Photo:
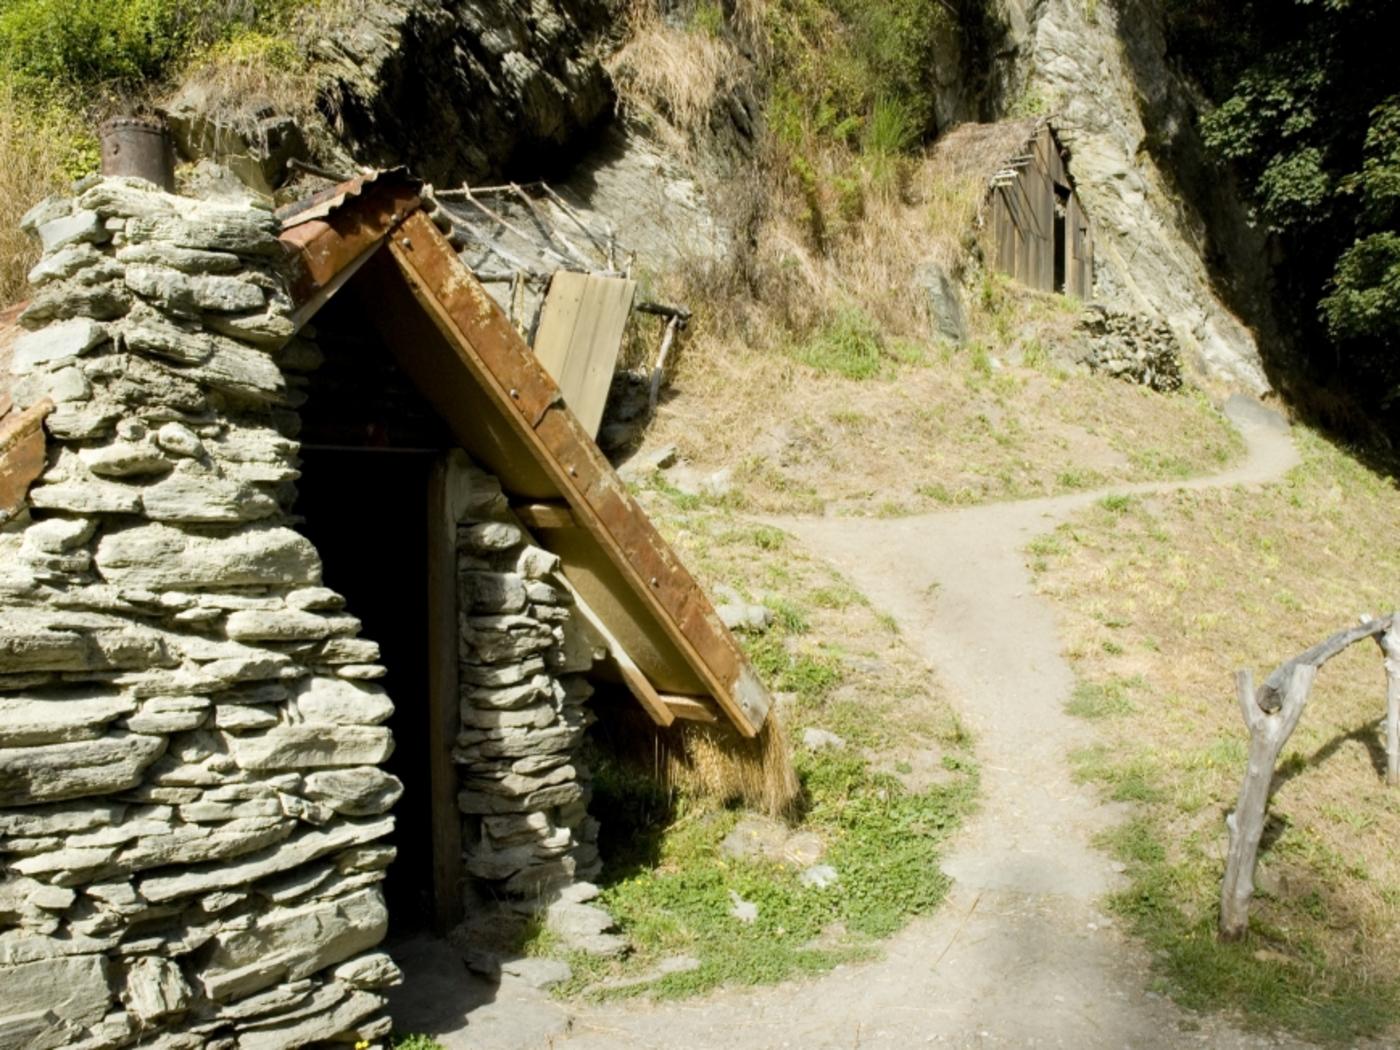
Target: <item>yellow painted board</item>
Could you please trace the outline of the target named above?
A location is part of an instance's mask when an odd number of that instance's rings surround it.
[[[597,436],[637,284],[628,279],[562,271],[553,276],[542,310],[534,346],[535,354],[560,388],[566,404],[591,436]]]

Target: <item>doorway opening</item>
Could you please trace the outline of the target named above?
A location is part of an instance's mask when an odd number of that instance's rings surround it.
[[[393,809],[397,826],[388,840],[398,851],[383,883],[392,936],[406,936],[432,927],[434,918],[433,807],[429,778],[430,599],[429,594],[429,485],[434,465],[455,442],[391,357],[354,296],[342,294],[326,306],[316,317],[317,343],[326,360],[310,377],[302,413],[302,463],[295,511],[303,520],[298,526],[321,555],[324,583],[346,599],[346,612],[362,620],[361,637],[377,643],[386,675],[380,681],[396,708],[387,724],[395,741],[394,753],[382,767],[403,782],[404,793]]]
[[[1054,260],[1053,277],[1053,291],[1059,294],[1064,294],[1066,290],[1068,252],[1067,229],[1067,217],[1070,199],[1070,190],[1066,187],[1055,184],[1054,226],[1053,233],[1054,238],[1053,251]]]

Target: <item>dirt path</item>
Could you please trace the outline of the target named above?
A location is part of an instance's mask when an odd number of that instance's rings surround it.
[[[884,957],[874,963],[842,967],[821,978],[757,990],[732,989],[678,1004],[635,1002],[571,1007],[569,1020],[517,1045],[561,1050],[838,1048],[973,1047],[1300,1047],[1306,1044],[1242,1033],[1215,1019],[1190,1015],[1148,991],[1148,958],[1098,909],[1098,900],[1121,880],[1110,860],[1091,846],[1093,835],[1120,816],[1071,781],[1066,755],[1087,738],[1087,731],[1062,711],[1074,678],[1063,658],[1054,608],[1034,594],[1022,551],[1027,542],[1111,491],[1137,493],[1270,482],[1298,461],[1284,425],[1253,403],[1234,400],[1229,411],[1249,445],[1246,461],[1221,475],[1177,484],[1148,484],[894,520],[815,519],[780,522],[899,622],[903,635],[948,682],[955,707],[975,733],[985,792],[981,807],[942,866],[956,884],[938,916],[914,923],[890,942]],[[482,1046],[470,1039],[449,1046]]]

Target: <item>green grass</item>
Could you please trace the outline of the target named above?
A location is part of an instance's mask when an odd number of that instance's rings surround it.
[[[790,351],[794,357],[820,372],[838,375],[849,380],[860,381],[883,377],[889,374],[898,363],[921,363],[924,358],[923,350],[911,342],[890,337],[865,312],[852,307],[838,311],[834,317],[804,341],[793,346]]]
[[[226,0],[3,0],[0,4],[0,68],[35,94],[137,94],[166,81],[200,50],[229,39],[244,30],[278,28],[305,0],[278,0],[252,5],[231,4]]]
[[[805,798],[800,828],[820,834],[829,847],[821,862],[836,868],[840,881],[826,888],[803,886],[797,870],[768,862],[726,859],[718,847],[739,818],[735,811],[673,806],[650,781],[601,762],[595,784],[595,805],[614,815],[603,841],[607,865],[601,900],[631,942],[634,956],[622,963],[585,962],[561,995],[579,994],[603,977],[640,973],[660,958],[685,954],[699,960],[699,968],[613,991],[593,989],[598,996],[647,994],[662,998],[689,996],[720,986],[770,983],[794,976],[826,972],[838,963],[871,956],[877,940],[898,931],[911,917],[933,910],[947,894],[948,882],[937,867],[942,845],[972,806],[978,778],[970,760],[960,759],[958,780],[920,793],[906,792],[894,778],[872,772],[865,757],[849,751],[798,752],[796,760]],[[759,906],[757,921],[746,925],[730,915],[733,893]],[[832,938],[835,923],[845,932]],[[814,943],[826,930],[830,939]]]
[[[1184,902],[1183,887],[1199,883],[1201,876],[1197,864],[1172,859],[1163,844],[1171,839],[1169,828],[1149,814],[1140,816],[1107,834],[1102,843],[1126,866],[1131,888],[1111,897],[1109,904],[1153,950],[1161,989],[1191,1009],[1242,1011],[1248,1021],[1337,1045],[1384,1031],[1400,1014],[1400,994],[1394,986],[1367,981],[1361,975],[1333,968],[1310,938],[1295,928],[1283,931],[1256,920],[1244,942],[1226,944],[1218,940],[1213,896],[1207,906],[1190,906]]]
[[[1114,679],[1104,683],[1083,682],[1078,684],[1066,706],[1066,711],[1073,716],[1092,719],[1107,718],[1131,714],[1135,709],[1131,695],[1133,688],[1142,684],[1139,680]]]
[[[408,1034],[406,1035],[395,1035],[392,1039],[391,1045],[396,1050],[443,1050],[442,1045],[429,1036],[421,1034]]]

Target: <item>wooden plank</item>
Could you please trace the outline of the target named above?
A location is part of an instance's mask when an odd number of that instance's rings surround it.
[[[666,707],[675,720],[699,722],[710,724],[719,724],[721,720],[719,711],[710,698],[701,698],[662,693],[660,700]]]
[[[538,530],[577,528],[578,524],[567,504],[559,503],[527,503],[511,507],[512,511],[527,529]]]
[[[597,436],[636,289],[635,281],[560,270],[553,276],[542,309],[534,346],[535,354],[557,383],[567,405],[590,436]]]
[[[457,571],[457,522],[451,512],[452,463],[445,457],[434,465],[429,484],[427,521],[428,585],[428,753],[432,843],[434,927],[443,935],[463,919],[462,819],[457,803],[458,777],[451,753],[460,728]]]
[[[676,717],[603,620],[565,577],[565,583],[573,597],[576,611],[601,639],[619,672],[621,678],[634,697],[657,725],[664,727],[671,726]]]
[[[558,537],[585,534],[593,545],[605,596],[612,595],[624,623],[615,625],[605,609],[599,612],[620,637],[620,627],[654,637],[681,655],[685,668],[703,687],[692,691],[713,695],[736,728],[747,737],[758,734],[772,701],[697,584],[647,519],[592,440],[563,403],[557,387],[479,282],[466,270],[428,218],[420,213],[409,217],[389,241],[389,251],[413,298],[440,333],[450,357],[435,353],[435,372],[460,372],[470,377],[478,392],[469,402],[448,407],[448,425],[465,427],[460,416],[496,416],[525,450],[534,470],[542,471],[570,506],[581,528],[557,532]],[[512,462],[486,463],[511,490]],[[578,587],[592,603],[596,595]]]

